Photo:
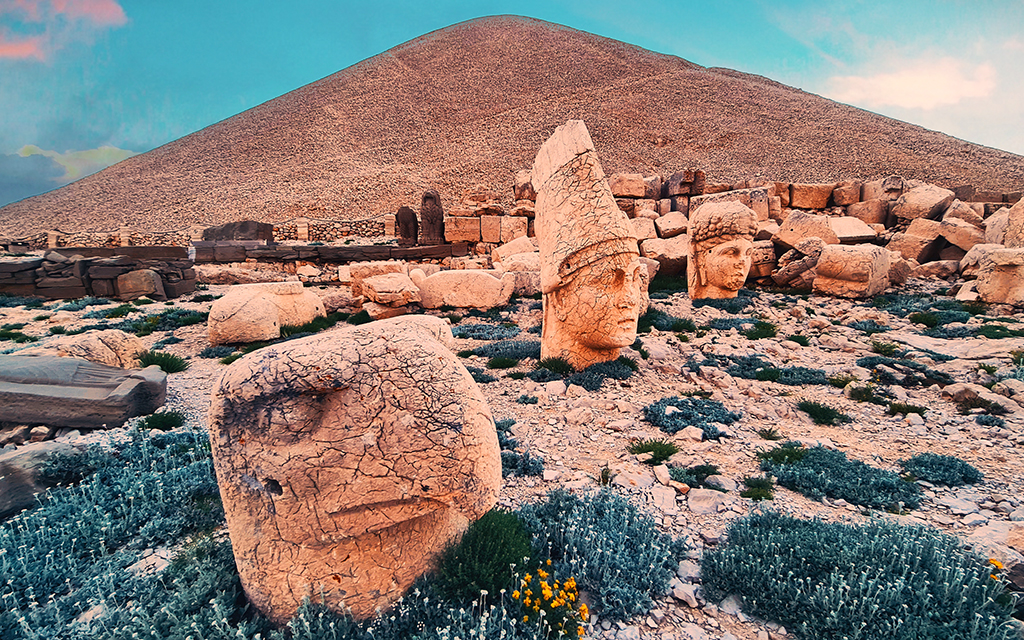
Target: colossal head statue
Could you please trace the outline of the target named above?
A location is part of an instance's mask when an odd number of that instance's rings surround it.
[[[701,205],[690,217],[690,251],[687,271],[689,295],[691,299],[715,298],[734,298],[743,286],[751,267],[754,237],[757,231],[757,214],[740,202],[715,202]]]
[[[210,430],[215,466],[236,562],[243,587],[253,604],[277,624],[289,621],[305,597],[363,619],[391,605],[431,564],[433,558],[462,530],[494,505],[501,482],[501,465],[496,433],[488,406],[466,369],[430,329],[411,323],[383,321],[267,347],[242,358],[226,370],[212,394]]]
[[[629,220],[616,204],[596,155],[590,136],[583,121],[573,120],[557,128],[539,151],[532,170],[533,182],[537,191],[536,228],[540,250],[543,309],[542,358],[562,357],[577,369],[619,357],[620,349],[635,342],[639,312],[647,305],[648,270],[639,260],[638,244]]]

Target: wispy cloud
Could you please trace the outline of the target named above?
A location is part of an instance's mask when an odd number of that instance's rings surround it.
[[[905,108],[930,110],[942,106],[954,105],[969,99],[987,98],[993,94],[997,86],[997,72],[992,63],[986,62],[975,65],[947,56],[904,61],[891,65],[891,70],[860,75],[833,76],[829,81],[831,89],[828,96],[839,101],[868,107],[895,106]]]
[[[120,149],[112,146],[104,146],[94,149],[61,153],[55,151],[41,149],[34,145],[27,145],[18,150],[18,155],[22,157],[40,156],[48,158],[64,169],[64,175],[55,178],[55,182],[64,183],[73,181],[96,172],[111,165],[138,154],[129,150]]]
[[[88,41],[98,32],[127,24],[129,18],[117,0],[0,0],[0,60],[7,59],[23,60],[32,59],[43,61],[50,55],[73,42]]]

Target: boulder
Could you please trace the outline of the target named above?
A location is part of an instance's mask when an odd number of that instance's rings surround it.
[[[500,236],[499,241],[502,243],[508,243],[520,237],[525,237],[528,235],[529,217],[509,215],[500,217]]]
[[[838,239],[840,244],[858,244],[871,241],[875,239],[877,235],[874,230],[865,223],[856,217],[844,216],[829,216],[827,219],[829,226]]]
[[[846,212],[848,216],[856,218],[867,224],[884,224],[888,216],[889,200],[873,199],[867,201],[854,203],[847,206]]]
[[[753,243],[751,268],[747,278],[757,278],[769,276],[774,270],[776,266],[775,244],[769,240],[757,240]]]
[[[1021,406],[1009,398],[993,392],[980,385],[969,383],[955,383],[943,387],[941,394],[943,398],[958,403],[980,399],[999,405],[1012,414],[1019,414],[1022,410]]]
[[[484,309],[506,305],[515,289],[516,277],[511,273],[503,274],[500,279],[481,270],[470,269],[443,271],[427,277],[422,270],[413,269],[410,277],[420,291],[421,298],[420,305],[427,309],[436,309],[445,305],[462,308],[480,308]]]
[[[370,262],[359,262],[348,265],[348,277],[339,279],[347,280],[351,288],[351,292],[353,296],[359,296],[363,295],[361,282],[365,279],[374,276],[390,273],[398,273],[407,274],[408,270],[407,266],[404,262],[398,261],[372,261]]]
[[[972,225],[980,229],[984,229],[985,225],[981,215],[980,215],[969,205],[955,198],[943,215],[943,220],[954,218],[959,219]]]
[[[873,297],[881,293],[889,286],[890,252],[884,248],[872,245],[826,245],[822,250],[815,267],[816,275],[813,286],[814,293],[849,298],[864,298]]]
[[[1003,208],[985,219],[985,244],[998,244],[1002,245],[1004,243],[1006,231],[1009,223],[1009,208]]]
[[[1004,249],[1003,245],[999,244],[984,244],[975,244],[960,261],[960,273],[966,279],[976,278],[983,263],[988,259],[988,255],[993,251]]]
[[[507,257],[505,262],[500,263],[505,270],[510,272],[533,271],[540,272],[540,256],[538,251],[532,251],[534,252],[515,254]]]
[[[156,300],[166,300],[166,295],[160,275],[155,271],[150,269],[140,269],[117,276],[116,287],[119,299],[126,300],[132,300],[146,296]]]
[[[398,317],[410,313],[411,309],[407,306],[394,306],[384,305],[370,301],[363,302],[362,309],[371,319],[376,320],[388,319]]]
[[[977,272],[977,282],[976,287],[980,297],[984,302],[991,303],[1011,304],[1017,306],[1024,306],[1024,249],[1005,249],[991,250],[980,263]]]
[[[914,268],[911,263],[905,259],[898,252],[889,251],[890,259],[890,265],[888,273],[889,282],[893,285],[901,285],[909,278]]]
[[[54,455],[73,455],[77,450],[69,444],[50,441],[30,444],[13,450],[0,452],[0,520],[4,519],[36,504],[37,496],[56,484],[47,480],[41,471]]]
[[[679,211],[666,213],[654,221],[658,236],[662,238],[671,238],[687,232],[688,225],[688,217]]]
[[[686,494],[687,500],[687,504],[691,512],[700,515],[708,515],[717,514],[724,505],[726,500],[725,494],[711,489],[701,489],[692,489]]]
[[[645,198],[647,191],[647,186],[644,181],[644,177],[638,173],[614,173],[608,179],[608,184],[613,195],[617,198],[627,197],[638,198]]]
[[[832,201],[837,206],[846,206],[860,202],[862,183],[856,180],[845,180],[836,185],[832,193]]]
[[[906,232],[894,234],[887,247],[890,251],[899,252],[906,260],[915,260],[920,263],[935,259],[938,254],[940,244],[941,226],[939,222],[927,219],[920,218],[912,221]]]
[[[949,242],[964,251],[969,251],[974,245],[984,243],[985,238],[985,234],[983,230],[960,218],[956,217],[945,217],[941,223],[940,228],[940,233]]]
[[[322,289],[315,288],[311,290],[321,299],[326,315],[340,310],[353,312],[358,311],[364,301],[363,297],[353,297],[349,286],[331,286]]]
[[[166,396],[166,374],[155,365],[143,369],[127,370],[78,359],[46,355],[2,355],[0,359],[0,404],[3,408],[3,421],[19,424],[77,428],[112,428],[120,426],[131,417],[152,413],[163,404]]]
[[[1024,248],[1024,199],[1021,199],[1008,210],[1007,215],[1007,221],[1004,234],[1003,244],[1008,248]]]
[[[805,209],[823,209],[828,206],[832,193],[836,186],[835,183],[822,184],[794,183],[791,186],[790,206],[794,208]]]
[[[892,208],[892,214],[899,218],[911,220],[919,218],[933,219],[938,217],[945,211],[955,198],[954,191],[927,184],[925,184],[911,189],[898,198]]]
[[[18,355],[50,355],[77,358],[112,367],[125,368],[134,368],[140,365],[136,355],[146,349],[139,337],[119,330],[110,329],[108,330],[90,330],[78,335],[63,335],[55,337],[43,345],[20,350]]]
[[[668,239],[660,239],[656,238],[643,241],[640,245],[641,256],[655,260],[660,264],[659,272],[666,275],[673,276],[686,273],[687,258],[689,251],[689,240],[688,235],[684,234]]]
[[[233,287],[222,297],[213,302],[208,319],[208,337],[211,344],[247,343],[273,339],[280,336],[280,326],[299,326],[326,315],[323,303],[316,294],[304,288],[301,282],[289,282],[240,285]]]
[[[514,196],[516,200],[527,200],[536,201],[536,193],[531,181],[531,173],[529,169],[518,170],[514,178],[513,187]]]
[[[863,184],[861,192],[861,200],[866,201],[877,199],[887,201],[897,200],[903,193],[906,188],[906,185],[902,177],[893,175],[882,179],[866,182]]]
[[[655,221],[649,218],[637,216],[630,221],[633,229],[634,235],[639,241],[658,237]]]
[[[228,366],[211,396],[210,439],[219,488],[240,580],[250,602],[277,625],[288,622],[306,598],[362,620],[390,607],[420,576],[433,568],[436,555],[495,504],[501,484],[501,463],[493,417],[479,388],[456,356],[429,333],[397,319],[344,329],[265,347]]]
[[[537,245],[533,239],[526,237],[518,237],[504,245],[494,248],[491,253],[492,261],[499,262],[504,262],[507,256],[522,253],[537,251]]]
[[[367,299],[378,304],[396,307],[420,302],[420,294],[419,290],[407,275],[400,273],[390,273],[367,278],[362,281],[362,287],[363,293]]]
[[[779,231],[773,238],[774,242],[792,250],[801,239],[811,237],[817,237],[827,244],[839,244],[839,239],[833,230],[827,216],[816,215],[794,210],[781,225]]]
[[[960,262],[957,260],[937,260],[920,265],[912,270],[912,276],[922,278],[934,277],[941,279],[947,279],[959,273],[959,266]]]

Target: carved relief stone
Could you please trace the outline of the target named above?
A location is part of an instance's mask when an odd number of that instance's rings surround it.
[[[621,348],[635,341],[638,315],[647,305],[648,271],[639,259],[638,244],[629,219],[616,205],[585,124],[577,119],[557,128],[538,153],[531,174],[537,194],[536,226],[540,252],[543,311],[542,358],[560,357],[578,369],[600,362],[619,358]]]
[[[739,202],[716,202],[703,205],[690,216],[690,248],[689,267],[687,271],[690,299],[717,298],[735,298],[742,287],[751,268],[754,236],[757,232],[757,213]]]
[[[445,232],[444,215],[439,194],[434,190],[427,190],[422,197],[420,212],[420,244],[425,245],[437,245],[445,243]]]
[[[355,618],[366,618],[390,606],[430,566],[434,557],[458,534],[495,504],[501,481],[501,461],[492,415],[478,387],[454,354],[418,323],[395,319],[266,347],[237,361],[225,372],[211,398],[210,431],[216,471],[239,575],[249,599],[275,623],[287,622],[306,596],[337,611],[349,609]]]

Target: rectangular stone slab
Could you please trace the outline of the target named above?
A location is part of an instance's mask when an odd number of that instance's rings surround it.
[[[163,404],[166,397],[166,374],[154,365],[141,370],[125,370],[78,359],[52,356],[12,356],[0,356],[0,417],[4,422],[33,425],[39,424],[75,428],[111,428],[120,426],[129,418],[150,413]]]

